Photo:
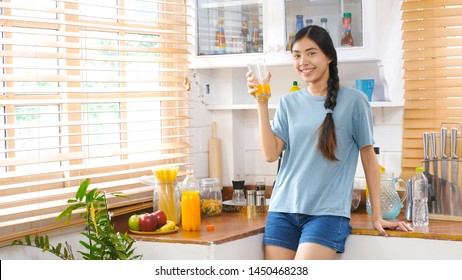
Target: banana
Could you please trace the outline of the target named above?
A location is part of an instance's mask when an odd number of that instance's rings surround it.
[[[162,232],[173,230],[175,229],[176,225],[176,223],[175,222],[171,220],[167,220],[167,223],[163,226],[161,228],[157,229],[157,231]]]

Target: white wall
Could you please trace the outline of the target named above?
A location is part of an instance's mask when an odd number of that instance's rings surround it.
[[[191,163],[196,172],[198,178],[208,177],[207,142],[211,135],[210,121],[216,121],[218,126],[218,136],[222,141],[223,157],[223,185],[231,185],[231,180],[244,178],[249,185],[262,178],[266,178],[267,185],[272,184],[276,174],[277,162],[268,163],[263,160],[259,145],[257,117],[256,110],[207,110],[206,105],[226,102],[237,103],[252,102],[245,89],[245,69],[227,69],[222,70],[199,70],[197,75],[191,74],[193,83],[191,97],[192,118],[191,141],[193,145]],[[400,5],[401,1],[396,0],[378,1],[378,8],[377,17],[379,32],[379,52],[381,59],[379,66],[375,65],[374,74],[382,77],[381,87],[388,87],[389,98],[394,102],[402,100],[403,90],[401,56]],[[381,157],[382,165],[399,176],[401,172],[402,130],[403,107],[385,107],[383,108],[373,108],[376,146],[381,147]],[[294,79],[302,82],[290,65],[286,67],[270,67],[273,74],[271,87],[273,96],[269,103],[277,103],[281,94],[285,93],[290,87]],[[341,82],[351,84],[357,76],[355,71],[362,67],[371,67],[370,64],[352,63],[339,65]],[[358,163],[357,178],[364,178],[361,164]],[[206,84],[210,84],[208,92]]]

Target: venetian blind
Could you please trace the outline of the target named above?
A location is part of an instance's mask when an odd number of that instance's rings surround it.
[[[187,8],[183,0],[4,0],[0,4],[0,70],[0,242],[39,232],[64,226],[56,223],[55,217],[67,207],[67,199],[73,198],[79,185],[86,177],[91,179],[91,188],[97,188],[108,193],[119,191],[127,195],[129,199],[109,197],[109,207],[113,209],[146,207],[152,203],[152,186],[139,184],[139,177],[151,174],[153,167],[166,164],[186,165],[189,151],[187,85]]]
[[[402,164],[402,178],[408,178],[414,175],[416,166],[423,165],[419,162],[423,159],[423,142],[422,138],[423,132],[436,132],[439,138],[440,125],[453,122],[457,123],[462,122],[462,0],[447,0],[443,1],[429,0],[403,0],[402,7],[403,51],[404,67],[405,93]]]

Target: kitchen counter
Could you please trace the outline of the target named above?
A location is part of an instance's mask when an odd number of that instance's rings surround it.
[[[193,244],[200,245],[221,244],[232,241],[263,233],[265,225],[266,217],[266,213],[257,213],[249,217],[245,214],[239,213],[222,213],[220,216],[202,217],[200,231],[183,231],[180,224],[178,232],[161,235],[143,235],[130,233],[130,235],[138,241],[150,241],[174,243]],[[206,225],[214,225],[214,231],[206,231]]]
[[[182,231],[180,226],[179,232],[162,235],[141,235],[129,233],[138,241],[149,241],[177,243],[200,244],[200,245],[211,244],[220,244],[258,234],[263,233],[266,219],[266,214],[260,213],[253,215],[249,218],[246,214],[227,213],[223,213],[219,216],[209,217],[202,217],[201,231]],[[462,241],[462,222],[435,220],[430,220],[429,228],[416,228],[411,232],[404,232],[400,230],[394,230],[386,229],[389,237],[417,238],[443,240]],[[351,234],[356,235],[362,235],[379,236],[379,232],[374,229],[370,219],[366,212],[360,210],[352,213],[350,224],[353,228]],[[214,225],[214,231],[206,231],[206,225]],[[397,218],[404,221],[404,213]]]
[[[266,217],[266,213],[258,213],[249,217],[245,214],[237,213],[223,213],[222,215],[213,217],[203,217],[201,224],[201,230],[193,232],[182,231],[180,226],[179,232],[161,235],[149,235],[129,234],[138,241],[136,245],[147,260],[148,259],[264,259],[264,254],[262,242]],[[413,232],[404,232],[400,230],[387,230],[389,238],[382,237],[373,228],[370,218],[363,209],[359,209],[351,215],[352,232],[347,240],[347,251],[343,254],[338,254],[338,259],[382,259],[449,258],[462,259],[462,241],[462,226],[462,222],[431,220],[428,228],[415,228]],[[214,231],[206,231],[206,225],[214,225]],[[401,214],[398,218],[403,221],[405,215]],[[421,250],[427,247],[426,251],[419,252],[415,247]],[[428,255],[431,250],[436,252],[432,255]],[[160,250],[163,255],[157,255]]]

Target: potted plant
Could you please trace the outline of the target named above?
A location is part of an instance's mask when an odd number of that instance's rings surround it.
[[[97,188],[88,190],[90,183],[90,179],[87,179],[80,184],[74,199],[69,199],[67,202],[69,206],[55,219],[59,221],[66,217],[66,223],[69,222],[73,212],[78,209],[85,208],[84,212],[79,215],[85,219],[86,231],[80,232],[87,240],[78,241],[88,252],[78,251],[84,260],[124,260],[141,259],[142,255],[135,255],[135,249],[133,246],[136,241],[126,233],[123,234],[116,232],[110,221],[110,214],[107,206],[106,193],[100,192]],[[67,242],[54,246],[49,243],[49,239],[47,235],[41,236],[37,235],[32,240],[31,236],[27,235],[24,240],[14,240],[11,245],[16,245],[29,246],[39,248],[44,252],[49,252],[62,259],[71,260],[75,259],[71,246]],[[124,197],[123,193],[117,192],[111,194],[115,196]]]

